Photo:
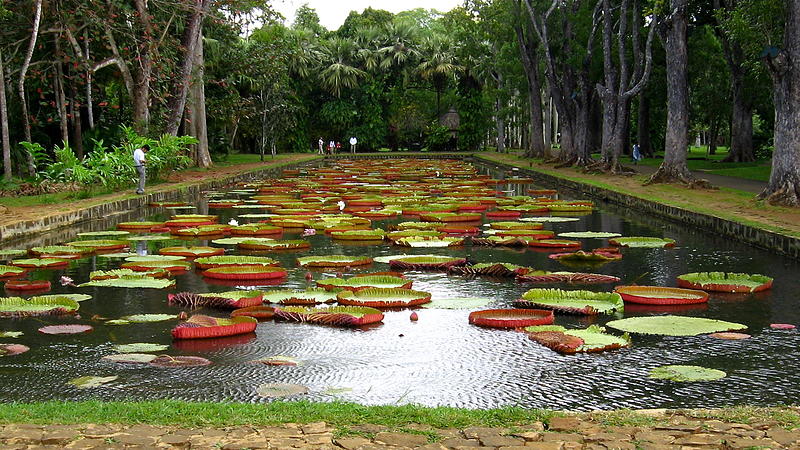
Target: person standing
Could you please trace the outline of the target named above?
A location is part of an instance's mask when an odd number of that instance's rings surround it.
[[[146,180],[146,154],[150,149],[148,144],[145,144],[140,147],[134,150],[133,154],[134,166],[138,172],[139,178],[138,189],[137,187],[136,193],[140,195],[144,195],[144,188]]]
[[[331,156],[334,152],[335,146],[335,141],[331,140],[328,145],[328,151]]]
[[[352,136],[349,141],[349,142],[351,146],[351,153],[355,154],[356,152],[357,138],[354,136]]]
[[[322,137],[320,137],[318,143],[318,150],[319,154],[323,154],[324,152],[323,148],[324,146],[324,141]]]
[[[638,143],[633,144],[632,153],[632,158],[634,165],[637,165],[638,163],[642,158],[642,157]]]

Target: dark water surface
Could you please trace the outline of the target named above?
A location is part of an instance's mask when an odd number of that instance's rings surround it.
[[[61,287],[57,281],[64,274],[80,282],[86,281],[91,270],[116,267],[121,261],[94,256],[72,263],[67,270],[36,270],[33,277],[52,280],[55,292],[84,292],[94,296],[80,305],[80,319],[50,317],[0,320],[1,331],[24,331],[23,337],[0,339],[0,343],[19,343],[32,347],[26,354],[0,358],[0,401],[33,401],[55,399],[156,399],[265,401],[254,393],[259,384],[277,382],[308,385],[310,400],[344,400],[367,404],[415,404],[483,408],[513,405],[565,409],[710,407],[744,403],[759,405],[795,403],[800,399],[800,376],[795,367],[800,356],[800,333],[770,330],[770,322],[799,323],[798,298],[800,291],[800,267],[796,261],[737,242],[601,203],[594,213],[575,222],[546,224],[553,231],[613,231],[628,236],[672,237],[679,245],[673,249],[626,249],[622,260],[591,271],[616,275],[628,283],[675,286],[675,276],[686,272],[717,271],[761,273],[775,278],[773,290],[753,295],[712,295],[708,305],[670,311],[675,314],[720,319],[747,324],[752,339],[728,342],[707,337],[633,336],[633,348],[597,354],[563,356],[532,342],[522,333],[481,328],[467,324],[468,310],[418,310],[419,322],[410,322],[408,310],[386,312],[383,325],[359,330],[301,324],[261,322],[255,334],[218,339],[173,342],[169,331],[177,321],[113,326],[89,319],[95,315],[111,318],[138,313],[178,313],[180,309],[166,305],[167,290]],[[464,255],[476,262],[508,262],[548,270],[570,270],[533,249],[517,250],[466,246],[455,249],[405,249],[385,243],[378,246],[346,245],[322,235],[307,237],[313,247],[309,251],[269,253],[291,272],[282,288],[305,288],[305,270],[295,266],[297,256],[335,254],[380,256],[406,253]],[[439,273],[408,272],[415,289],[432,292],[434,298],[491,297],[495,307],[505,307],[534,285],[482,278],[467,278]],[[112,345],[137,342],[170,343],[169,355],[198,355],[214,361],[207,367],[168,369],[103,361],[99,358],[114,353]],[[648,370],[664,364],[690,364],[725,370],[729,376],[717,382],[681,383],[647,379]],[[149,208],[39,238],[30,244],[65,242],[77,232],[107,230],[116,222],[136,218],[151,220],[167,218],[173,211]],[[556,323],[571,327],[599,324],[618,318],[669,312],[626,305],[626,313],[590,319],[557,315]],[[92,333],[72,336],[45,336],[36,331],[40,326],[58,323],[87,323],[96,327]],[[226,291],[234,288],[207,284],[196,272],[177,276],[177,291]],[[119,376],[117,380],[100,388],[80,389],[65,383],[84,375]],[[299,366],[261,366],[248,361],[277,355],[291,356],[301,361]],[[168,241],[147,242],[141,249],[155,254],[157,248],[178,245],[206,245],[206,241]],[[211,209],[224,223],[237,214],[258,213],[254,210]],[[586,239],[584,250],[606,245],[606,240]],[[375,263],[360,272],[388,270],[388,265]],[[335,272],[314,272],[315,280]],[[609,284],[589,288],[608,291]],[[376,222],[374,227],[386,227],[387,222]],[[198,311],[224,317],[217,311]],[[296,234],[285,233],[284,238],[297,238]],[[201,212],[205,201],[197,200]],[[518,191],[529,186],[511,186]]]

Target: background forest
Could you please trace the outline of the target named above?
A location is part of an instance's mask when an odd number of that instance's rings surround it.
[[[724,146],[729,161],[768,161],[773,152],[786,168],[777,176],[774,161],[768,196],[781,203],[797,204],[799,138],[774,124],[798,100],[782,94],[799,69],[786,64],[798,49],[785,44],[797,36],[799,0],[466,0],[463,6],[447,12],[417,9],[395,14],[374,8],[351,13],[338,30],[325,30],[314,10],[303,5],[289,25],[262,0],[0,0],[0,119],[2,126],[3,165],[6,184],[18,179],[123,185],[134,175],[128,162],[132,149],[145,142],[155,145],[153,171],[197,165],[203,168],[237,153],[316,152],[318,139],[340,141],[345,149],[350,135],[359,138],[359,151],[524,149],[526,155],[612,174],[627,172],[620,159],[636,142],[647,157],[663,151],[664,163],[651,181],[694,181],[685,166],[689,142],[705,145],[709,154]],[[775,105],[776,98],[786,100],[790,106]]]

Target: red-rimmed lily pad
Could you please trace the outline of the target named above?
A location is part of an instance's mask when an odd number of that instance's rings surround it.
[[[285,278],[288,274],[286,270],[274,267],[246,266],[227,266],[225,267],[217,267],[209,269],[203,272],[203,276],[208,278],[226,280],[260,280]]]
[[[0,279],[3,279],[15,277],[25,274],[27,271],[25,268],[6,265],[0,265]]]
[[[518,328],[536,325],[548,325],[554,322],[553,310],[521,309],[491,309],[487,310],[475,311],[470,314],[468,319],[470,324],[494,328]]]
[[[297,322],[350,327],[361,326],[379,322],[383,320],[384,316],[382,312],[377,309],[371,307],[351,306],[340,306],[336,307],[320,308],[286,307],[276,308],[274,319],[279,320]]]
[[[89,248],[96,251],[99,250],[103,251],[120,250],[129,247],[129,243],[121,240],[101,239],[96,239],[94,240],[83,240],[70,242],[65,245],[69,246],[83,248]]]
[[[167,247],[159,250],[159,254],[171,256],[196,257],[206,257],[224,254],[224,249],[220,248],[200,246],[198,247]]]
[[[546,239],[538,240],[532,239],[527,242],[530,247],[546,248],[565,249],[577,249],[581,247],[581,243],[576,241],[567,240],[551,239]]]
[[[51,325],[42,327],[37,330],[43,334],[54,335],[65,335],[87,333],[93,331],[93,327],[89,325],[79,324],[66,324],[62,325]]]
[[[78,287],[105,287],[128,288],[138,289],[141,288],[150,288],[161,289],[173,287],[175,284],[175,280],[163,279],[159,279],[148,277],[133,277],[121,276],[123,277],[97,280],[94,280],[78,285]]]
[[[652,305],[675,305],[704,303],[708,301],[708,293],[698,290],[656,286],[617,286],[614,291],[620,294],[625,302]]]
[[[770,328],[778,330],[793,330],[797,328],[796,325],[791,324],[779,323],[772,323],[774,324],[770,324]]]
[[[184,322],[172,329],[172,335],[174,339],[193,339],[219,337],[250,333],[254,331],[258,323],[255,318],[244,316],[237,316],[229,319],[219,318],[203,315],[194,315]]]
[[[717,333],[712,333],[708,335],[710,337],[725,340],[743,340],[751,338],[752,336],[748,334],[743,333],[731,332],[719,332]]]
[[[392,269],[401,270],[435,270],[446,271],[451,267],[466,264],[467,260],[463,258],[444,256],[404,256],[390,260],[389,264]]]
[[[556,283],[560,282],[576,284],[592,284],[611,283],[620,281],[620,278],[610,275],[589,273],[573,272],[559,272],[537,271],[530,271],[522,275],[516,276],[516,281],[521,282],[544,283]]]
[[[759,292],[772,288],[773,279],[764,275],[739,273],[713,272],[698,272],[679,275],[677,281],[679,287],[694,289],[700,289],[705,291],[726,292]]]
[[[271,251],[278,250],[294,250],[310,248],[311,244],[307,241],[299,240],[271,240],[269,241],[265,240],[257,241],[252,239],[243,241],[238,244],[238,248],[245,250]]]
[[[327,290],[342,289],[355,291],[372,288],[410,289],[414,281],[399,277],[387,275],[367,275],[348,278],[329,278],[316,281],[317,286],[321,287]]]
[[[267,267],[279,266],[279,262],[272,258],[260,256],[226,255],[219,255],[217,256],[203,257],[195,259],[195,265],[201,269],[209,269],[217,267],[226,267],[237,266],[242,267],[246,266]]]
[[[371,264],[374,260],[369,257],[338,255],[329,255],[325,256],[309,256],[297,258],[297,261],[300,266],[309,267],[336,267],[359,266]]]
[[[197,294],[189,292],[168,295],[168,303],[172,305],[177,305],[186,306],[194,308],[204,307],[230,309],[235,309],[261,305],[263,301],[261,291],[246,290],[248,291],[235,291],[216,293],[209,293]]]
[[[369,288],[357,291],[346,291],[340,292],[337,296],[338,302],[343,305],[373,307],[374,308],[395,308],[415,306],[421,305],[430,302],[431,294],[427,292],[404,289],[392,289]]]
[[[17,297],[9,297],[5,298],[0,298],[0,317],[24,317],[50,315],[57,315],[72,314],[79,309],[79,305],[75,300],[65,297],[51,297],[45,298],[33,297],[27,300]]]
[[[623,311],[624,305],[621,297],[618,293],[596,292],[581,290],[570,290],[534,288],[524,293],[520,299],[513,302],[514,306],[524,308],[542,308],[551,309],[560,313],[591,315]]]
[[[66,267],[69,263],[69,261],[55,258],[31,258],[27,259],[22,259],[12,260],[9,264],[13,266],[24,268],[51,269],[61,268]]]
[[[592,325],[585,329],[569,329],[559,326],[533,326],[525,329],[531,339],[557,352],[566,354],[581,353],[591,353],[607,351],[631,346],[631,340],[627,334],[619,337],[606,333],[603,327]]]
[[[286,289],[266,291],[263,296],[264,303],[273,303],[285,305],[314,305],[322,303],[334,303],[337,297],[335,292],[330,292],[324,289],[316,288],[312,288],[304,290]]]
[[[231,317],[245,316],[252,317],[258,320],[268,320],[273,318],[274,314],[274,307],[261,305],[262,306],[255,306],[244,308],[237,309],[231,312]]]
[[[50,281],[46,280],[13,280],[11,281],[7,281],[4,286],[5,290],[18,291],[40,291],[38,292],[48,291],[51,289],[51,285]]]
[[[140,231],[148,231],[154,227],[163,227],[165,222],[143,221],[141,222],[124,222],[117,224],[117,230]]]

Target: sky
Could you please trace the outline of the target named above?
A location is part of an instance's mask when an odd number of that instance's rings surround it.
[[[317,11],[322,25],[329,30],[335,30],[339,28],[352,9],[359,12],[368,7],[376,9],[383,9],[394,13],[417,8],[434,9],[444,12],[462,4],[464,0],[329,0],[273,0],[271,5],[286,18],[286,24],[290,26],[294,19],[294,13],[298,7],[305,3]]]

